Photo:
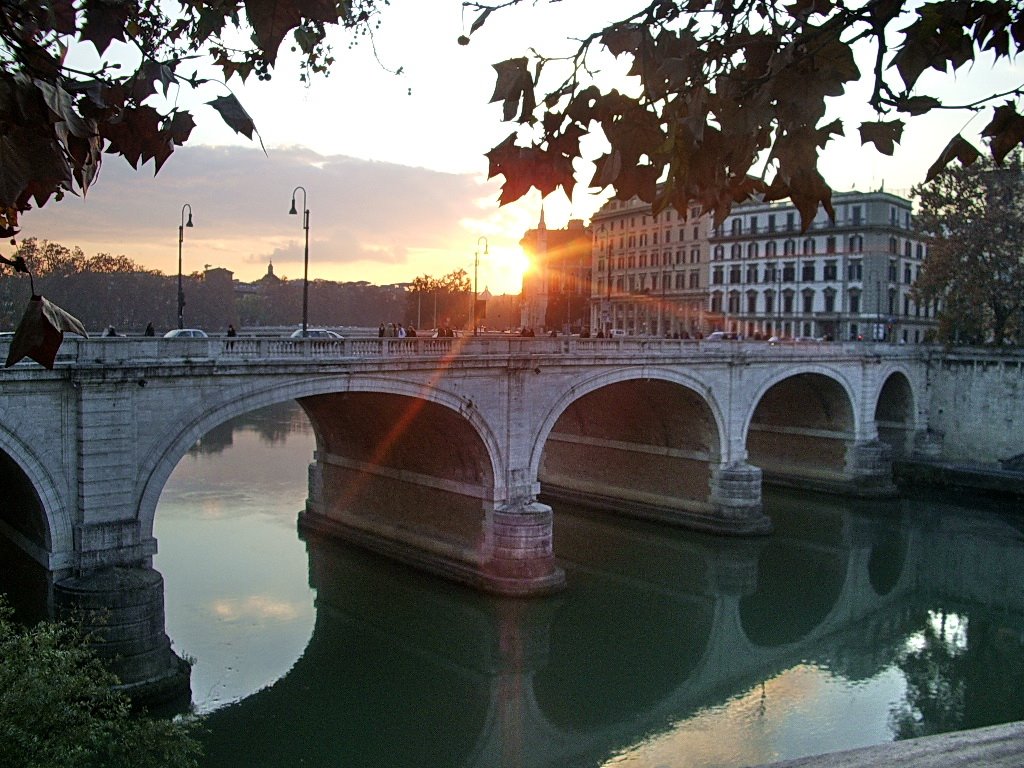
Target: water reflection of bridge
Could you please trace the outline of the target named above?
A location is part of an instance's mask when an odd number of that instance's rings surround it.
[[[559,555],[571,574],[571,594],[529,601],[492,598],[423,580],[403,568],[314,537],[308,539],[311,583],[318,591],[316,625],[303,657],[275,685],[209,717],[218,735],[209,759],[219,766],[244,765],[253,753],[275,764],[503,766],[592,765],[668,725],[752,690],[758,683],[801,663],[817,663],[850,680],[866,680],[896,662],[909,637],[921,632],[930,611],[955,610],[969,621],[967,662],[946,671],[949,687],[966,689],[964,710],[946,728],[985,726],[987,713],[974,692],[998,686],[1019,705],[1022,695],[1001,677],[1020,682],[1024,611],[1024,556],[1013,529],[997,518],[983,521],[936,513],[915,502],[896,502],[870,516],[836,509],[805,518],[796,510],[779,518],[779,528],[771,540],[713,541],[594,516],[556,515]]]

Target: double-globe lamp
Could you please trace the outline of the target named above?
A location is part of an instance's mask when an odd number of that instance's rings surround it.
[[[309,242],[309,210],[307,206],[306,191],[303,186],[296,186],[292,194],[291,207],[289,211],[289,215],[297,215],[296,202],[295,196],[297,191],[301,190],[303,199],[303,227],[305,235],[304,256],[303,289],[302,316],[302,337],[307,338],[308,306],[308,264]]]
[[[178,329],[183,329],[183,308],[185,303],[184,299],[182,265],[182,247],[185,227],[193,228],[192,213],[192,209],[190,204],[186,203],[182,206],[181,213],[181,223],[179,227],[178,248],[178,271],[177,294],[177,325]],[[188,212],[187,224],[185,217],[186,208]]]

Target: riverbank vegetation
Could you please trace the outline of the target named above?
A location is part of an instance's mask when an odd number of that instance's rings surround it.
[[[200,752],[197,720],[153,718],[133,710],[128,699],[114,687],[119,683],[87,646],[86,639],[76,627],[67,623],[43,622],[27,628],[14,621],[11,610],[0,596],[0,765],[10,768],[196,768]]]

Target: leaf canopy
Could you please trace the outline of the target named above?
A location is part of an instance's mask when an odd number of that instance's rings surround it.
[[[966,66],[1011,61],[1024,45],[1024,4],[1018,0],[867,0],[850,4],[831,0],[796,0],[787,4],[745,0],[652,0],[631,14],[582,38],[573,55],[555,60],[538,51],[494,65],[499,77],[494,100],[503,102],[503,119],[519,125],[513,139],[500,144],[500,169],[490,169],[505,176],[500,202],[507,203],[535,188],[548,195],[552,179],[568,194],[572,184],[557,169],[581,157],[580,139],[592,133],[603,137],[609,146],[597,159],[591,188],[611,190],[616,198],[656,199],[655,211],[671,206],[684,213],[697,204],[721,222],[734,204],[755,193],[769,200],[792,198],[807,227],[820,206],[829,209],[831,189],[818,171],[819,152],[844,129],[836,120],[827,124],[828,99],[844,94],[849,84],[862,79],[870,84],[866,104],[877,117],[860,125],[860,141],[890,156],[910,119],[938,109],[989,110],[993,115],[983,134],[991,155],[1000,160],[1024,141],[1024,116],[1020,115],[1021,86],[1008,93],[986,93],[970,104],[952,104],[941,97],[942,78],[923,78],[927,72],[949,75]],[[628,58],[635,87],[627,94],[594,86],[602,55]],[[960,135],[953,137],[927,174],[930,179],[952,162],[972,163],[981,150]],[[500,17],[495,11],[523,1],[487,2],[468,1],[463,6],[478,13],[469,35]],[[530,76],[531,62],[548,77]]]

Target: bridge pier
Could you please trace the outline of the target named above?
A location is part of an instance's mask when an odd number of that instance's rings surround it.
[[[763,511],[761,490],[762,486],[762,473],[759,468],[743,462],[722,463],[713,469],[711,480],[711,502],[715,515],[698,523],[698,527],[717,533],[740,535],[754,535],[770,533],[772,526],[771,520]]]
[[[149,566],[116,566],[97,570],[85,575],[61,580],[53,586],[56,617],[81,621],[84,630],[91,638],[90,646],[107,667],[121,682],[120,688],[136,701],[149,704],[179,700],[185,702],[190,701],[190,665],[175,654],[165,633],[164,584],[161,574]]]
[[[882,497],[895,495],[896,487],[893,480],[892,447],[877,439],[851,441],[847,446],[845,473],[847,477],[842,490],[850,495],[857,497]]]
[[[552,551],[552,509],[531,497],[495,503],[482,491],[449,483],[439,489],[437,479],[405,473],[400,477],[364,466],[357,472],[351,467],[341,467],[335,458],[319,455],[309,470],[309,497],[298,521],[300,530],[343,540],[425,571],[495,594],[514,596],[541,595],[559,590],[565,585],[564,571],[556,565]]]

